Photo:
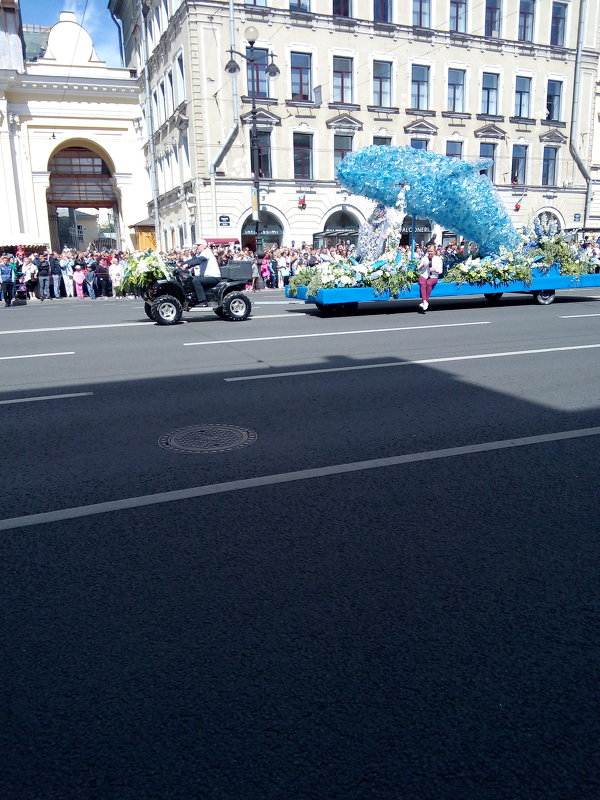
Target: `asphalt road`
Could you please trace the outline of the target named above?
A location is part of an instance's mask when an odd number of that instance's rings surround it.
[[[495,308],[476,298],[435,300],[428,315],[417,315],[414,303],[364,305],[356,316],[327,319],[273,291],[256,294],[253,317],[245,323],[225,323],[206,310],[190,313],[185,324],[164,328],[147,321],[140,300],[54,301],[0,310],[0,391],[2,504],[0,538],[3,723],[0,727],[0,798],[8,800],[389,800],[592,800],[600,796],[599,760],[598,475],[600,432],[600,292],[574,290],[543,308],[526,296],[507,297]],[[222,452],[183,452],[172,444],[216,448],[213,425],[221,426]]]

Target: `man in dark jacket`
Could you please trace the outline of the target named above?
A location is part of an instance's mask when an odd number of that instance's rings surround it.
[[[59,299],[61,295],[60,291],[61,287],[62,274],[62,270],[60,265],[60,261],[56,253],[52,252],[49,257],[50,273],[52,276],[52,289],[54,298]]]
[[[49,285],[50,279],[50,266],[48,258],[48,253],[46,252],[39,258],[37,265],[37,270],[39,285],[39,296],[41,301],[50,297]]]

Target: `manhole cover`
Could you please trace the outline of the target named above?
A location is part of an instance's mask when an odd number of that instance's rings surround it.
[[[254,430],[231,425],[196,425],[179,429],[163,434],[158,441],[159,446],[167,450],[189,453],[215,453],[236,450],[254,443],[259,436]]]

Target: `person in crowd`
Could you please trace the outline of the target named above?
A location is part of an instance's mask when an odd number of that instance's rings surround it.
[[[55,252],[50,252],[48,259],[50,267],[50,273],[52,277],[52,290],[51,299],[60,299],[61,293],[62,269],[61,270],[60,260]]]
[[[441,257],[437,254],[435,246],[431,245],[427,248],[427,252],[420,260],[418,269],[419,273],[419,279],[420,293],[422,301],[419,305],[419,313],[426,313],[429,306],[429,300],[431,293],[443,271],[443,263]]]
[[[63,282],[65,287],[66,296],[70,298],[74,296],[73,283],[73,271],[74,261],[71,252],[64,249],[60,259],[60,264]]]
[[[109,267],[109,276],[115,295],[120,287],[123,277],[123,267],[121,262],[117,256],[113,254]]]
[[[14,293],[14,283],[15,273],[13,264],[11,264],[10,259],[8,255],[3,255],[0,259],[0,277],[2,297],[7,308],[11,307]]]
[[[85,281],[85,272],[81,264],[75,263],[73,275],[73,281],[75,285],[76,289],[77,299],[84,299],[84,290],[83,285]]]
[[[200,306],[208,306],[205,289],[211,288],[217,284],[221,277],[221,271],[213,252],[204,239],[200,239],[196,245],[196,253],[193,258],[185,262],[188,268],[194,267],[196,275],[192,278]]]
[[[39,298],[42,302],[50,297],[50,291],[49,287],[50,279],[50,264],[48,258],[48,253],[46,252],[36,261],[34,256],[34,263],[36,263],[39,292]]]
[[[96,274],[93,268],[93,259],[91,263],[87,263],[86,267],[85,276],[85,287],[87,291],[88,296],[91,300],[96,298],[95,290]]]
[[[107,259],[101,256],[98,260],[97,265],[95,270],[96,274],[96,283],[97,293],[100,298],[105,299],[109,296],[109,267]]]
[[[260,291],[259,282],[261,278],[260,273],[260,261],[258,256],[252,261],[251,286],[251,291]]]

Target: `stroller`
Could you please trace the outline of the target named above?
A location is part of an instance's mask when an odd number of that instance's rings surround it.
[[[26,284],[24,278],[24,273],[18,273],[14,291],[13,305],[26,305],[27,303],[28,293]]]

